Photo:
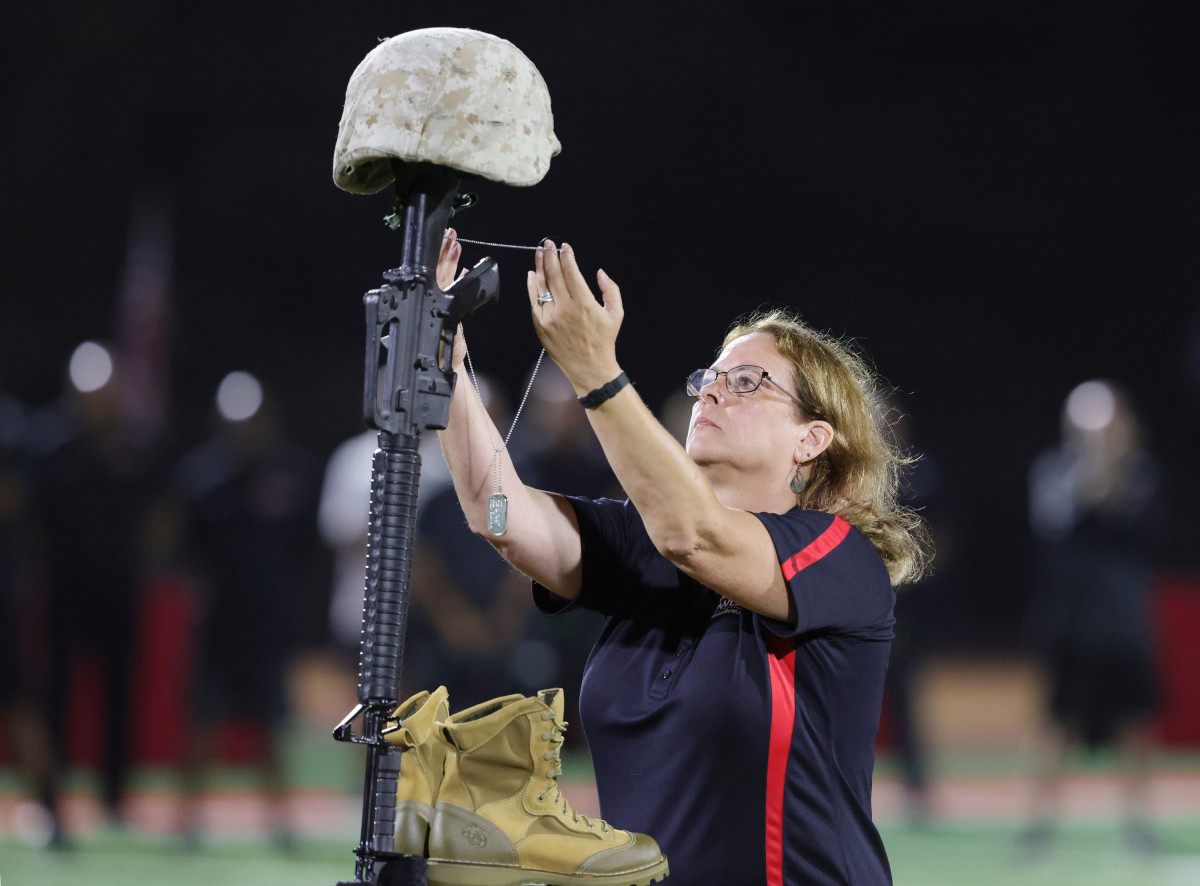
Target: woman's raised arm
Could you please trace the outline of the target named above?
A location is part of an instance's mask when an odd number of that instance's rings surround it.
[[[517,473],[500,432],[482,406],[465,369],[466,345],[461,326],[455,338],[452,366],[458,377],[446,430],[439,431],[439,438],[462,510],[472,531],[489,542],[511,565],[562,597],[574,598],[580,589],[581,543],[572,506],[559,495],[525,486]],[[438,285],[445,291],[453,284],[462,249],[452,228],[442,246],[437,273]],[[498,456],[507,508],[506,530],[499,536],[489,531],[488,516],[489,499],[495,492],[495,461]]]

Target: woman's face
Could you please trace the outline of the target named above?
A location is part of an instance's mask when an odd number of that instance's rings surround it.
[[[798,420],[796,402],[788,394],[793,393],[793,371],[789,361],[778,352],[771,337],[765,333],[751,333],[734,341],[722,351],[712,368],[722,372],[747,364],[763,367],[769,375],[754,392],[743,394],[731,393],[726,385],[726,375],[721,375],[702,389],[694,404],[686,442],[687,452],[697,464],[728,463],[747,470],[768,469],[786,478],[794,468],[794,457],[804,432],[804,425]]]

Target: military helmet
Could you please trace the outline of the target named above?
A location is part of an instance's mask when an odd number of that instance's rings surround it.
[[[333,179],[340,189],[369,195],[384,189],[395,179],[390,160],[436,164],[510,185],[527,186],[538,183],[548,171],[551,158],[562,148],[554,133],[549,93],[542,77],[531,61],[513,43],[483,32],[457,28],[429,28],[403,33],[383,41],[362,60],[349,80],[334,156]]]

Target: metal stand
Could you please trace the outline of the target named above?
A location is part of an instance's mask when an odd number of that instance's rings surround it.
[[[455,380],[450,361],[456,325],[481,305],[497,299],[498,265],[486,258],[444,294],[436,285],[436,266],[444,233],[453,212],[459,177],[443,167],[396,163],[398,205],[403,204],[403,260],[401,266],[384,274],[385,286],[366,293],[366,352],[363,408],[367,426],[380,430],[373,468],[357,705],[333,730],[334,739],[363,744],[367,752],[361,836],[354,880],[338,886],[426,886],[425,859],[394,853],[396,792],[402,750],[388,743],[381,731],[399,702],[420,469],[419,441],[422,430],[446,428]],[[362,715],[361,733],[355,736],[352,723]]]

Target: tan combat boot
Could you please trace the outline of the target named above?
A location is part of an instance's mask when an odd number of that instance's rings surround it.
[[[446,686],[441,686],[432,692],[422,691],[401,704],[390,719],[400,721],[399,725],[384,730],[384,736],[391,744],[403,748],[397,786],[395,850],[399,854],[426,856],[426,839],[435,801],[442,779],[447,747],[434,733],[449,716]]]
[[[557,779],[561,772],[560,752],[565,727],[563,697],[560,689],[546,689],[535,698],[512,696],[490,701],[458,713],[445,722],[439,734],[451,745],[430,828],[428,886],[519,886],[533,883],[548,886],[583,886],[590,883],[611,886],[647,886],[668,876],[668,862],[651,837],[613,828],[602,820],[593,820],[574,811],[559,790]]]

